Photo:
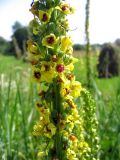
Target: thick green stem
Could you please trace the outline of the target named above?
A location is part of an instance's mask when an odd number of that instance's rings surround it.
[[[56,128],[57,128],[56,133],[54,137],[55,137],[54,150],[55,155],[54,153],[53,158],[54,160],[55,158],[59,160],[62,160],[62,156],[61,151],[62,153],[62,146],[61,148],[62,144],[61,138],[59,125],[61,114],[62,116],[62,100],[60,94],[60,86],[57,82],[56,79],[53,84],[54,91],[53,104],[53,112],[54,116],[53,114],[54,120],[54,124],[55,122]]]

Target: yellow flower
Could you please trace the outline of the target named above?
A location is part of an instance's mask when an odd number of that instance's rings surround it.
[[[91,148],[89,147],[88,143],[83,140],[84,141],[81,141],[78,145],[78,149],[80,149],[80,155],[82,155],[82,154],[91,152]]]
[[[69,133],[65,130],[62,130],[62,133],[65,138],[68,138],[69,137]]]
[[[64,73],[65,72],[63,72],[59,74],[58,75],[57,80],[60,84],[61,82],[61,87],[63,87],[69,84],[69,82],[68,77],[67,79]]]
[[[79,60],[78,59],[71,56],[70,58],[72,63],[73,63],[73,64],[78,62]]]
[[[27,60],[30,62],[31,62],[32,65],[35,65],[39,63],[39,59],[43,56],[39,55],[28,54],[27,56]]]
[[[66,71],[71,71],[75,68],[74,67],[73,63],[71,63],[65,67]]]
[[[56,131],[56,127],[51,123],[49,123],[44,129],[44,135],[49,138],[51,138],[54,134],[55,136]]]
[[[37,43],[33,42],[32,40],[28,40],[27,43],[28,47],[28,51],[33,54],[39,54],[39,51]]]
[[[37,110],[40,112],[43,117],[46,115],[48,115],[48,117],[50,113],[49,109],[44,107],[41,103],[37,102],[36,105]]]
[[[72,81],[71,84],[70,88],[71,90],[70,95],[74,97],[76,97],[80,96],[80,93],[82,89],[80,82],[76,81]]]
[[[68,115],[66,120],[69,124],[69,122],[74,122],[74,117],[72,115]]]
[[[32,75],[33,81],[40,82],[41,78],[41,73],[39,68],[37,68],[33,67],[32,70]]]
[[[80,82],[76,81],[74,81],[74,79],[71,81],[67,80],[66,81],[67,82],[62,81],[65,82],[63,83],[61,83],[61,89],[60,93],[62,97],[64,97],[67,101],[67,102],[70,106],[72,108],[76,108],[76,106],[72,101],[73,97],[77,97],[80,96],[80,93],[82,89]],[[73,66],[75,65],[70,64],[72,65],[69,65],[69,67],[66,69],[69,69],[70,68],[71,71],[71,68],[70,66]]]
[[[66,76],[67,79],[71,81],[75,80],[75,78],[74,74],[70,73],[69,72]]]
[[[28,52],[27,56],[27,60],[31,62],[33,66],[34,65],[37,64],[40,58],[44,56],[43,55],[39,50],[38,44],[37,43],[32,41],[33,40],[28,40],[27,42],[29,54]]]
[[[67,98],[67,97],[70,93],[70,84],[68,83],[64,83],[66,84],[62,83],[61,86],[61,88],[60,93],[62,97]]]
[[[72,149],[76,152],[78,151],[78,141],[77,137],[74,136],[76,135],[71,134],[70,136],[69,134],[69,139],[72,143],[71,148]]]
[[[65,30],[69,30],[69,24],[67,19],[63,19],[62,21],[61,19],[61,24],[62,28],[67,29]]]
[[[60,128],[60,129],[64,129],[65,127],[65,125],[66,121],[64,120],[60,120],[59,124]]]
[[[76,104],[72,101],[73,100],[67,99],[67,101],[66,101],[71,108],[75,109],[76,108]]]
[[[67,3],[61,3],[60,6],[54,7],[57,9],[61,11],[66,14],[70,14],[74,13],[74,8],[70,7],[71,6]]]
[[[36,155],[40,158],[44,157],[46,155],[45,152],[38,152],[38,155]]]
[[[69,122],[68,124],[67,122],[67,127],[69,131],[69,132],[73,132],[72,131],[74,127],[74,122]]]
[[[42,128],[41,124],[36,124],[35,126],[34,124],[33,130],[33,134],[34,136],[38,136],[42,135],[43,126]]]
[[[71,55],[72,55],[73,51],[73,47],[71,46],[69,46],[66,50],[66,54]]]
[[[34,19],[29,23],[31,24],[29,24],[32,29],[33,29],[33,34],[36,35],[39,33],[39,24],[36,19]]]
[[[61,10],[66,14],[71,14],[70,5],[66,3],[62,3],[60,6]]]
[[[76,153],[72,150],[69,148],[67,150],[67,159],[70,160],[78,160],[78,158],[76,158]]]
[[[78,108],[73,108],[72,111],[72,115],[75,117],[73,118],[77,117],[78,118],[79,117],[79,113],[77,109]]]
[[[49,119],[47,122],[46,119],[43,117],[41,117],[39,122],[35,125],[34,126],[33,131],[33,135],[36,136],[43,136],[44,135],[46,137],[51,138],[56,132],[56,127],[51,123],[50,123]]]
[[[72,42],[69,36],[65,36],[61,37],[61,50],[66,52],[68,49],[72,44]]]
[[[39,18],[41,22],[45,23],[49,22],[50,18],[51,18],[51,14],[47,12],[40,10],[39,11]]]
[[[56,44],[58,40],[55,35],[51,33],[51,34],[46,36],[46,37],[43,38],[42,42],[43,46],[45,46],[49,48],[53,48],[55,44]]]
[[[41,82],[45,81],[49,83],[51,83],[52,82],[56,72],[55,71],[55,67],[52,63],[48,62],[43,62],[41,68]]]

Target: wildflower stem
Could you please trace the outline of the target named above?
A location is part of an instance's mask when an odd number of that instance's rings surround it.
[[[86,16],[85,27],[86,41],[86,73],[87,83],[87,87],[90,88],[91,86],[92,81],[91,83],[91,75],[92,77],[91,73],[92,75],[90,60],[90,55],[91,57],[90,52],[90,45],[89,30],[89,22],[90,8],[90,0],[87,0],[86,5]]]
[[[61,157],[61,145],[62,147],[60,132],[59,126],[61,113],[62,105],[60,104],[62,104],[61,100],[60,91],[60,86],[57,82],[57,79],[56,79],[53,84],[54,88],[54,97],[53,110],[56,111],[55,119],[56,127],[55,142],[55,154],[54,156],[60,160],[62,160]]]

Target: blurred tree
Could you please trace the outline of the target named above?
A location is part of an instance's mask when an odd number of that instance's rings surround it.
[[[12,27],[13,33],[17,30],[23,27],[21,23],[17,21],[16,21]]]
[[[99,77],[102,78],[106,78],[114,76],[117,76],[119,73],[119,61],[120,59],[118,50],[114,45],[110,44],[104,44],[100,52],[99,58],[98,61],[99,62],[97,66],[98,74]]]
[[[120,47],[120,39],[119,38],[115,40],[115,44],[119,47]]]
[[[29,35],[29,31],[27,30],[29,30],[27,26],[22,26],[19,22],[15,22],[15,23],[12,28],[13,30],[12,40],[8,42],[8,45],[6,50],[6,54],[9,55],[14,55],[18,58],[22,57],[24,56],[25,58],[26,52],[25,54],[26,50],[26,40],[27,42]]]
[[[2,37],[0,37],[0,54],[5,54],[6,49],[8,46],[8,42]]]
[[[78,44],[74,44],[73,47],[74,50],[85,50],[85,45]]]
[[[13,41],[9,41],[8,44],[8,45],[5,51],[5,55],[14,56],[16,56],[15,50],[14,46]]]
[[[22,55],[21,50],[18,45],[17,41],[15,37],[13,37],[13,40],[12,38],[14,46],[16,54],[16,56],[19,60],[20,59]]]
[[[24,54],[24,49],[23,48],[24,44],[28,39],[29,35],[28,31],[28,27],[24,27],[17,29],[13,34],[12,38],[13,37],[15,37],[16,41],[18,45],[18,46],[23,54]]]

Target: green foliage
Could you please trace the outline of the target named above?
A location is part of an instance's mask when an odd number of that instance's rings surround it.
[[[16,21],[12,27],[13,33],[17,30],[23,27],[21,23],[17,21]]]
[[[8,41],[8,45],[5,51],[4,55],[5,55],[9,56],[7,55],[12,56],[14,55],[15,57],[16,53],[15,55],[15,50],[14,45],[12,40],[10,41]]]
[[[114,76],[117,76],[119,73],[119,63],[120,59],[119,52],[115,46],[110,44],[104,44],[100,52],[98,63],[97,68],[98,72],[98,76],[101,78],[107,77],[106,78]]]
[[[119,136],[120,128],[120,123],[119,125],[120,119],[119,117],[120,113],[120,87],[118,86],[115,97],[114,98],[109,96],[105,101],[104,98],[105,97],[99,97],[99,101],[97,101],[98,109],[98,117],[100,125],[99,126],[100,141],[101,145],[100,154],[100,159],[111,160],[120,159],[120,134]],[[119,84],[119,81],[118,82]]]
[[[82,92],[81,93],[80,102],[80,106],[79,113],[80,111],[80,116],[83,120],[84,128],[85,130],[84,131],[85,139],[91,149],[90,154],[89,152],[90,156],[88,156],[88,154],[84,156],[87,160],[91,160],[92,158],[96,158],[97,160],[99,149],[99,139],[98,132],[96,132],[96,130],[98,131],[98,122],[96,118],[96,106],[95,102],[92,97],[90,92],[85,89],[84,88]],[[93,137],[95,138],[90,138]],[[80,131],[79,133],[81,133]]]
[[[2,37],[0,37],[0,54],[5,54],[6,49],[8,46],[8,42]]]
[[[22,53],[24,53],[23,46],[26,41],[27,41],[29,36],[28,29],[27,27],[23,27],[16,29],[14,33],[13,32],[13,37],[15,37],[19,47],[21,49]]]
[[[77,51],[81,50],[85,50],[85,46],[80,44],[74,44],[73,47],[74,50]]]

